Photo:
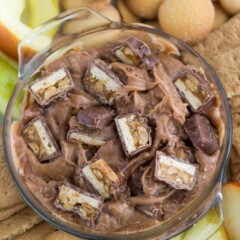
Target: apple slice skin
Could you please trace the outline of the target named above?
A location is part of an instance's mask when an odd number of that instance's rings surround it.
[[[229,182],[225,184],[224,184],[222,188],[223,200],[224,223],[224,227],[228,236],[229,240],[239,240],[240,238],[240,183],[233,182]]]

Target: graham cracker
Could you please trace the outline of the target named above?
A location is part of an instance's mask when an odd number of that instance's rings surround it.
[[[83,240],[85,239],[74,236],[62,231],[58,230],[59,231],[56,231],[50,234],[45,237],[45,240]]]
[[[4,209],[0,210],[0,221],[1,221],[8,218],[14,214],[18,212],[27,206],[26,205],[25,203],[20,203],[18,204],[17,204],[11,207]]]
[[[10,176],[6,163],[0,163],[0,205],[0,209],[3,209],[8,208],[16,204],[23,202],[23,200],[19,193],[18,192]]]
[[[46,235],[47,235],[57,230],[51,226],[51,225],[45,222],[42,222],[40,223],[24,233],[17,236],[12,239],[13,240],[45,240]]]
[[[196,51],[198,51],[210,64],[211,66],[213,58],[213,57],[219,54],[240,46],[240,13],[230,19],[218,28],[209,34],[202,42],[198,44],[194,47]]]
[[[0,240],[6,240],[11,239],[15,236],[22,233],[31,228],[35,225],[42,221],[43,220],[28,207],[26,208],[23,209],[23,210],[7,219],[1,222],[0,223]]]
[[[212,58],[211,66],[213,67],[216,72],[217,75],[221,81],[226,92],[228,98],[232,98],[233,96],[240,95],[240,45],[239,47],[229,50],[223,53],[221,53],[213,57]],[[239,36],[240,34],[240,28],[239,30]],[[240,43],[240,38],[239,40],[239,45]],[[240,23],[239,21],[239,25],[240,27]]]

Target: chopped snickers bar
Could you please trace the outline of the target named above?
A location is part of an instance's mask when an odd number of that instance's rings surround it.
[[[68,183],[64,183],[59,186],[59,193],[54,203],[55,207],[63,211],[66,211],[71,212],[78,215],[79,216],[88,223],[93,224],[98,216],[100,212],[103,205],[103,201],[102,197],[96,195],[83,190],[75,186]]]
[[[210,82],[209,82],[205,79],[203,75],[200,74],[193,71],[189,72],[186,72],[178,78],[177,79],[174,83],[180,94],[183,98],[189,105],[191,108],[193,112],[199,112],[205,109],[211,104],[213,100],[215,95],[213,91],[212,90]]]
[[[101,106],[97,106],[86,109],[80,110],[77,115],[77,122],[91,128],[96,128],[101,129],[106,126],[107,126],[110,121],[113,120],[114,115],[115,117],[115,112],[113,109]]]
[[[60,154],[60,151],[57,144],[50,131],[43,117],[38,116],[31,121],[26,125],[22,131],[22,135],[28,145],[40,162],[41,162],[52,159]]]
[[[192,164],[184,162],[175,158],[166,155],[162,152],[157,150],[154,162],[154,168],[153,175],[154,179],[156,179],[160,181],[163,181],[171,186],[176,189],[182,189],[191,190],[194,186],[198,169],[197,165]]]
[[[45,106],[47,105],[57,98],[65,96],[67,92],[73,88],[74,86],[72,79],[68,71],[64,69],[60,69],[42,78],[37,80],[30,85],[29,88],[36,100],[41,106]]]
[[[218,137],[216,131],[213,127],[208,119],[203,115],[199,114],[195,114],[188,118],[185,124],[185,130],[193,145],[204,152],[209,155],[213,153],[217,150],[219,149]]]
[[[101,130],[99,130],[91,129],[82,125],[82,127],[74,128],[72,128],[68,131],[67,136],[67,141],[75,143],[85,144],[91,146],[100,146],[106,143],[106,139],[103,139],[105,138],[101,136]]]
[[[123,62],[127,64],[135,66],[143,64],[144,65],[149,68],[150,68],[154,67],[157,63],[158,62],[157,58],[153,56],[150,49],[147,44],[134,37],[130,37],[119,46],[112,50],[116,57],[122,61]]]
[[[83,174],[85,178],[100,195],[106,199],[110,198],[111,195],[116,195],[114,194],[118,191],[119,185],[119,181],[118,177],[115,173],[102,158],[98,160],[85,166],[82,170]]]
[[[116,117],[115,120],[116,125],[119,137],[121,141],[124,151],[127,156],[133,156],[145,150],[149,149],[152,143],[151,135],[151,129],[147,124],[147,119],[144,117],[139,116],[138,114],[132,113],[130,114]]]
[[[123,87],[123,84],[119,79],[109,68],[107,64],[103,61],[99,59],[96,59],[90,66],[83,80],[83,84],[87,91],[95,97],[102,103],[104,104],[113,105],[114,97],[116,91]]]

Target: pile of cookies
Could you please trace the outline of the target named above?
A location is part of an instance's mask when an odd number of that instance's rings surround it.
[[[118,0],[114,1],[106,0],[95,0],[97,1],[89,0],[61,0],[61,7],[63,11],[79,7],[89,7],[114,21],[122,21],[126,23],[143,23],[162,30],[172,35],[177,37],[191,45],[195,45],[205,38],[213,29],[215,29],[224,23],[230,17],[240,12],[240,0],[203,0],[199,1],[187,0],[153,0],[149,1],[135,0]]]

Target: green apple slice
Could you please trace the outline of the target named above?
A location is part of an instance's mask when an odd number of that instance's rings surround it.
[[[45,22],[51,18],[59,14],[59,5],[58,0],[43,0],[39,1],[33,0],[27,0],[28,17],[28,21],[27,23],[29,27],[34,28]],[[51,37],[55,34],[56,30],[57,29],[50,29],[47,33],[47,35]]]
[[[218,217],[216,210],[213,208],[212,208],[192,227],[187,231],[183,239],[184,240],[204,240],[209,238],[214,233],[218,230],[222,223],[222,219]]]
[[[0,103],[0,114],[2,115],[4,114],[9,100],[16,84],[18,77],[18,73],[16,69],[10,64],[2,58],[0,57]],[[19,103],[20,105],[19,101],[16,105],[16,107],[13,112],[13,115],[16,119],[19,115]]]
[[[213,236],[208,239],[211,240],[228,240],[228,238],[225,231],[224,227],[222,226]]]

